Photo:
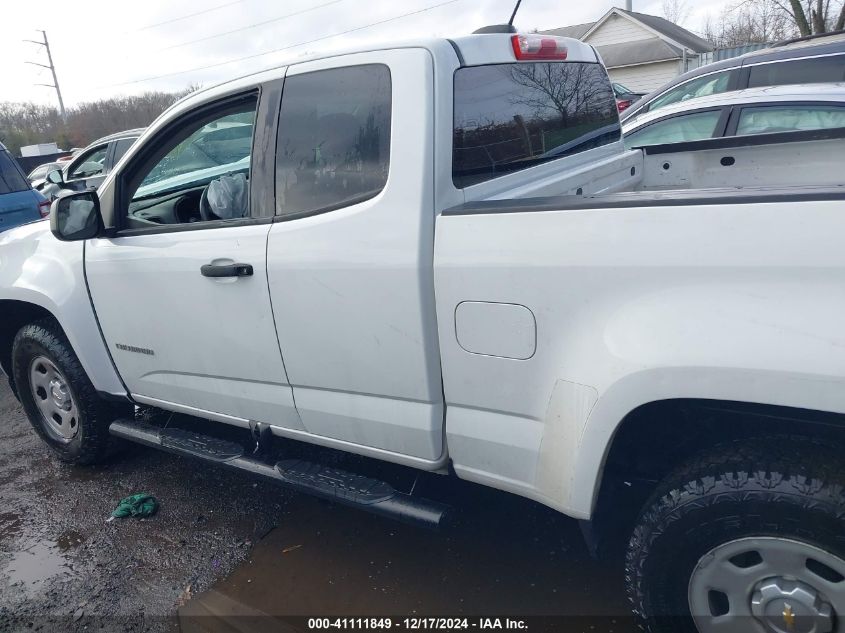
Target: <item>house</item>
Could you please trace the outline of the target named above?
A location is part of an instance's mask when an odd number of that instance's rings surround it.
[[[606,66],[611,80],[637,92],[650,92],[680,74],[701,65],[702,55],[713,50],[713,46],[707,41],[687,30],[663,18],[614,7],[595,22],[547,30],[542,33],[576,38],[596,47]]]

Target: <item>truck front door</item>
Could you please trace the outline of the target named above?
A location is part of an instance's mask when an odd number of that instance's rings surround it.
[[[255,132],[257,94],[253,91],[200,106],[164,127],[133,154],[114,181],[113,207],[117,235],[86,243],[86,271],[93,303],[112,357],[129,390],[139,402],[244,425],[253,420],[301,430],[279,347],[267,285],[266,246],[273,213],[272,206],[251,203],[253,132],[257,142],[271,132],[261,127]]]

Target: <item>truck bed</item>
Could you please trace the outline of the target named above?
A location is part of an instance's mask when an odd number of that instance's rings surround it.
[[[656,206],[714,198],[718,203],[753,202],[772,196],[818,194],[818,190],[809,191],[808,187],[841,189],[845,181],[841,172],[841,156],[845,154],[845,129],[755,135],[748,137],[719,138],[701,141],[652,146],[589,162],[523,186],[504,188],[482,199],[504,201],[503,207],[516,206],[522,207],[525,198],[570,197],[556,202],[530,202],[536,204],[564,205],[568,208],[597,208],[605,205]],[[471,206],[477,204],[469,195],[466,202]]]
[[[626,191],[592,190],[589,172],[578,173],[582,184],[569,180],[560,195],[518,199],[470,201],[442,212],[436,223],[434,264],[446,412],[446,434],[454,467],[463,477],[531,497],[580,518],[589,516],[605,451],[620,420],[644,402],[692,397],[754,402],[845,412],[845,370],[840,351],[844,343],[839,315],[845,312],[845,251],[840,247],[845,228],[841,163],[845,141],[831,138],[785,143],[704,142],[704,147],[634,150],[617,159],[639,179]],[[572,187],[583,187],[583,195],[572,195]],[[639,152],[640,166],[629,163]]]

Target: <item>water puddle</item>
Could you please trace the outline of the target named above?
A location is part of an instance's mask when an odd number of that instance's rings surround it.
[[[59,576],[76,577],[75,573],[64,554],[84,542],[84,536],[74,531],[66,531],[56,540],[42,540],[33,542],[12,553],[11,557],[0,570],[0,575],[8,584],[18,586],[30,595],[43,588],[46,581]]]
[[[238,616],[244,631],[261,631],[261,626],[246,626],[247,621],[269,625],[270,621],[304,614],[321,615],[476,615],[483,614],[595,616],[611,623],[616,633],[629,630],[616,617],[630,614],[622,589],[622,571],[589,559],[577,523],[532,502],[471,486],[460,485],[449,501],[462,511],[456,525],[440,533],[433,533],[302,496],[294,498],[284,522],[255,545],[248,560],[209,591],[192,600],[179,611],[184,630],[190,630],[191,618],[200,618],[208,631],[217,631],[212,622],[229,618]]]

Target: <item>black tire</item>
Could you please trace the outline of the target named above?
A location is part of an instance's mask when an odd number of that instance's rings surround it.
[[[700,558],[717,546],[745,537],[782,537],[810,544],[845,560],[845,470],[842,450],[820,441],[792,436],[737,440],[706,452],[666,478],[645,505],[629,543],[625,571],[628,596],[646,629],[654,633],[697,631],[691,618],[687,593],[691,576]]]
[[[31,424],[39,435],[62,461],[77,464],[93,464],[104,460],[117,445],[108,432],[108,426],[116,418],[122,415],[131,415],[131,405],[121,405],[108,402],[99,397],[57,321],[49,317],[22,327],[14,339],[12,353],[12,370],[22,406]],[[33,360],[39,356],[48,358],[64,376],[79,411],[76,434],[72,439],[59,440],[50,430],[34,399],[30,376],[30,366]]]

